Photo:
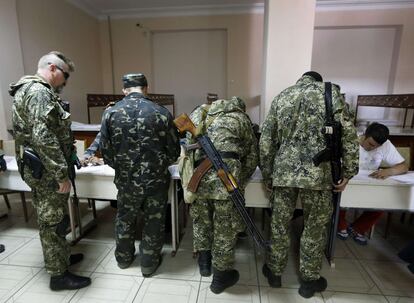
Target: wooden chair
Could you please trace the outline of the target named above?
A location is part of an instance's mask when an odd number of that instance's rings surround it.
[[[87,103],[88,119],[88,123],[91,123],[91,118],[90,109],[95,107],[99,107],[103,109],[105,107],[111,102],[115,102],[120,100],[124,98],[124,95],[116,94],[87,94]],[[154,102],[160,105],[168,107],[172,107],[170,111],[175,118],[175,100],[174,95],[170,94],[148,94],[148,98]]]
[[[377,107],[398,108],[405,110],[404,116],[403,127],[405,127],[409,124],[412,129],[414,126],[414,114],[411,118],[411,122],[406,120],[408,120],[408,112],[414,110],[414,94],[392,94],[390,95],[359,95],[357,99],[355,119],[357,119],[358,112],[358,108],[361,106]]]

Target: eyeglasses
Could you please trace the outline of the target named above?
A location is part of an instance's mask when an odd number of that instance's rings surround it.
[[[57,65],[55,65],[57,69],[59,69],[63,74],[66,81],[68,79],[70,75],[69,73],[64,71],[62,68]]]

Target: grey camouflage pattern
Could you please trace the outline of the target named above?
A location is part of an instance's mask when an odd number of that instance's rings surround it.
[[[276,275],[282,274],[287,262],[290,241],[289,226],[296,204],[298,196],[300,196],[304,212],[304,230],[301,237],[300,254],[300,273],[303,280],[318,280],[326,236],[326,225],[331,217],[332,180],[330,162],[321,163],[317,168],[313,163],[312,158],[320,151],[326,148],[325,139],[321,131],[325,124],[324,83],[315,81],[311,76],[302,76],[295,85],[284,90],[273,100],[270,110],[262,126],[262,131],[260,141],[260,166],[265,182],[273,185],[273,191],[271,233],[272,246],[267,262],[270,269]],[[332,85],[332,99],[334,119],[342,123],[343,131],[342,139],[343,151],[343,177],[350,178],[358,173],[359,150],[357,136],[352,117],[345,102],[341,96],[338,86]]]
[[[213,102],[209,108],[205,121],[208,127],[206,133],[210,138],[216,148],[220,152],[233,152],[239,155],[241,160],[225,158],[223,159],[232,174],[236,179],[241,190],[246,186],[248,181],[258,164],[258,149],[257,140],[252,129],[252,124],[249,117],[245,112],[245,102],[236,96],[229,100],[218,100]],[[212,168],[201,180],[197,195],[201,199],[209,199],[226,200],[228,197],[228,192]],[[205,129],[205,124],[201,122],[205,113],[206,105],[202,105],[192,112],[190,117],[197,128],[201,129]],[[195,162],[202,157],[202,151],[196,150],[194,157]],[[195,142],[190,140],[190,143]]]
[[[321,131],[325,123],[324,82],[315,82],[311,76],[305,76],[298,80],[297,84],[282,91],[273,101],[269,112],[262,126],[260,142],[260,165],[263,176],[266,181],[272,180],[273,186],[280,186],[304,188],[311,188],[317,190],[327,190],[332,188],[332,180],[329,163],[325,162],[316,167],[312,161],[313,156],[325,148],[325,141]],[[338,87],[334,85],[332,89],[332,98],[334,119],[342,123],[343,129],[342,143],[343,147],[343,176],[349,178],[357,174],[359,154],[357,134],[353,123],[353,119],[344,100],[341,96]]]
[[[212,256],[212,263],[213,267],[221,271],[232,269],[234,262],[234,250],[237,240],[237,234],[244,230],[243,222],[240,216],[235,209],[231,200],[208,200],[200,199],[195,201],[191,204],[190,213],[193,219],[193,247],[195,251],[211,250]]]
[[[68,178],[68,165],[70,161],[73,145],[73,137],[70,128],[70,114],[64,111],[60,104],[60,100],[48,83],[37,76],[24,76],[15,84],[11,84],[9,94],[14,97],[13,108],[13,126],[15,135],[16,155],[19,164],[20,158],[20,146],[30,147],[37,152],[45,168],[42,178],[38,181],[32,177],[29,169],[25,166],[24,180],[31,187],[33,194],[33,205],[36,210],[39,230],[46,270],[52,276],[64,273],[68,268],[70,250],[66,239],[56,233],[56,229],[67,213],[67,202],[69,194],[57,194],[58,183]]]
[[[303,206],[304,216],[304,229],[300,241],[300,265],[299,269],[302,280],[317,280],[321,269],[323,253],[326,243],[326,225],[330,221],[332,212],[332,192],[328,190],[324,190],[320,191],[316,190],[282,187],[275,187],[273,193],[271,225],[271,252],[268,256],[267,263],[274,275],[282,275],[288,260],[288,254],[290,243],[290,226],[293,213],[296,207],[297,200],[299,196]]]
[[[232,202],[228,198],[228,194],[224,186],[212,168],[202,179],[197,194],[197,200],[192,203],[190,211],[193,219],[193,244],[196,251],[211,249],[213,267],[219,270],[227,270],[233,268],[234,258],[234,248],[237,238],[237,233],[244,230],[244,225]],[[200,129],[202,133],[207,133],[217,150],[221,152],[230,152],[237,153],[241,159],[223,159],[230,171],[236,179],[242,192],[258,163],[258,150],[257,141],[254,135],[251,122],[245,111],[245,104],[240,98],[234,97],[230,100],[218,100],[212,103],[210,107],[203,105],[196,109],[190,116],[195,125]],[[201,159],[202,155],[199,149],[194,156],[195,160]]]

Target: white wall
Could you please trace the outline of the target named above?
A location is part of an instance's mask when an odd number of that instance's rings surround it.
[[[153,64],[153,82],[151,90],[157,93],[174,94],[176,103],[175,110],[177,115],[184,112],[189,113],[197,106],[206,102],[206,96],[208,92],[217,93],[220,98],[227,98],[227,70],[226,66],[227,46],[227,32],[224,30],[195,30],[187,31],[170,31],[154,32],[152,36]]]
[[[390,64],[388,81],[385,81],[383,74],[381,80],[372,72],[368,79],[363,81],[370,85],[359,84],[359,90],[366,94],[375,94],[381,91],[393,94],[399,94],[414,93],[414,9],[408,8],[406,9],[368,10],[322,11],[317,12],[315,24],[318,28],[337,28],[336,34],[343,28],[352,28],[359,29],[357,35],[349,30],[343,37],[348,43],[344,50],[339,52],[338,60],[348,60],[349,66],[357,69],[356,60],[352,60],[349,55],[344,53],[348,50],[361,49],[362,41],[367,52],[371,48],[370,54],[365,53],[366,64],[359,61],[359,64],[370,65],[370,69],[378,69],[374,72],[386,74],[386,65]],[[371,109],[368,114],[365,109],[365,117],[370,116],[377,118],[382,115],[381,120],[391,124],[396,123],[401,124],[403,115],[401,110],[381,110]],[[355,95],[359,93],[348,86],[351,77],[361,77],[355,73],[352,75],[348,73],[345,88]],[[329,73],[334,79],[344,77],[343,72],[330,70]],[[378,29],[375,34],[373,30],[371,35],[363,34],[366,28]],[[368,39],[371,46],[364,41],[355,38],[362,33],[362,39]],[[379,66],[374,66],[373,62],[377,62]],[[390,60],[390,52],[392,52],[392,57]],[[387,62],[379,62],[383,59]]]
[[[0,39],[1,43],[0,52],[0,129],[0,139],[8,139],[10,137],[6,130],[12,128],[11,119],[12,100],[8,93],[9,84],[17,79],[23,74],[23,68],[22,55],[19,37],[19,29],[16,10],[16,0],[0,0]]]
[[[70,101],[72,120],[76,121],[87,122],[86,93],[101,93],[103,88],[102,77],[99,26],[99,21],[63,0],[17,0],[17,8],[23,57],[24,73],[29,74],[35,74],[37,67],[37,63],[40,57],[51,50],[58,50],[62,52],[74,61],[76,68],[62,94],[62,99]]]
[[[355,107],[357,95],[376,94],[390,94],[394,85],[395,67],[397,58],[394,54],[394,50],[399,48],[399,44],[400,40],[396,38],[400,35],[401,30],[399,26],[390,26],[364,27],[321,27],[315,29],[312,60],[312,69],[321,73],[326,79],[335,83],[340,84],[342,93],[346,93],[346,100]],[[364,107],[358,110],[358,115],[359,119],[363,119],[380,120],[384,119],[388,110],[383,108],[377,109]],[[398,116],[388,118],[398,120]]]

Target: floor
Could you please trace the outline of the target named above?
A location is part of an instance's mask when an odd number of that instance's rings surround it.
[[[282,278],[283,288],[271,289],[261,273],[263,254],[256,251],[249,240],[242,240],[238,243],[235,268],[240,272],[240,280],[236,285],[220,295],[213,294],[209,289],[211,278],[204,278],[199,275],[196,261],[192,256],[191,226],[187,227],[177,255],[171,257],[171,245],[167,243],[164,248],[164,260],[156,275],[152,278],[142,278],[138,258],[131,267],[125,270],[118,269],[114,256],[113,221],[115,210],[105,202],[98,203],[98,226],[72,248],[72,252],[81,252],[85,254],[85,259],[71,269],[75,272],[92,277],[92,285],[81,290],[53,292],[48,288],[49,276],[44,272],[42,254],[33,209],[29,207],[30,221],[25,224],[18,195],[12,196],[12,208],[7,219],[0,219],[0,243],[5,244],[7,250],[0,254],[0,302],[146,302],[162,303],[207,302],[221,303],[240,302],[252,303],[301,302],[327,302],[331,303],[348,302],[382,302],[403,303],[414,302],[414,275],[409,272],[405,265],[395,254],[410,240],[414,239],[414,225],[401,224],[394,219],[391,237],[384,241],[381,223],[377,228],[373,238],[367,247],[362,247],[350,240],[337,242],[335,268],[331,268],[324,260],[322,275],[328,279],[328,290],[310,299],[304,299],[297,294],[298,287],[297,274],[298,260],[297,256],[299,221],[292,227],[293,239],[288,266]],[[0,197],[0,214],[8,211]]]

